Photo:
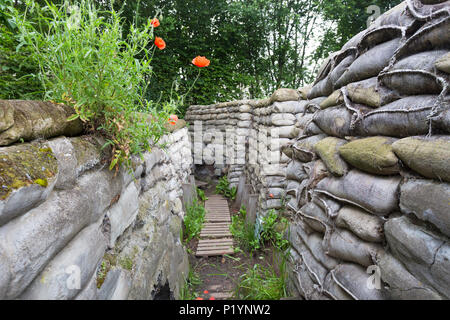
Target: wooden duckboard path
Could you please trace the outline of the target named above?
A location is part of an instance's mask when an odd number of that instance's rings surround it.
[[[214,195],[209,197],[205,204],[206,213],[205,222],[200,235],[200,239],[197,247],[196,256],[201,256],[205,257],[212,256],[220,256],[226,254],[233,254],[234,252],[232,235],[229,229],[231,222],[231,218],[227,200],[219,195]]]

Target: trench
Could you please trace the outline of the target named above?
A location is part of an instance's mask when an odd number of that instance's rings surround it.
[[[242,243],[233,234],[234,242],[234,253],[216,256],[202,257],[196,256],[196,250],[199,239],[195,238],[185,244],[189,257],[190,272],[181,299],[186,300],[275,300],[288,298],[288,293],[286,287],[286,272],[281,267],[284,257],[281,251],[269,242],[261,242],[261,247],[253,252],[242,247]],[[216,195],[216,187],[219,182],[219,176],[214,174],[214,169],[207,166],[195,167],[196,181],[198,188],[204,192],[206,198]],[[233,200],[228,199],[228,205],[232,219],[237,219],[240,209]],[[256,287],[260,289],[258,293],[254,292]]]

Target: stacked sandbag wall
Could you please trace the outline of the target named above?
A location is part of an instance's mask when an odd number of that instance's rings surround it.
[[[450,1],[430,1],[408,0],[378,18],[371,27],[350,40],[340,51],[330,56],[322,67],[315,82],[311,87],[300,90],[309,99],[308,108],[314,111],[304,131],[282,150],[291,159],[286,168],[288,207],[293,217],[289,232],[289,238],[292,245],[290,260],[290,288],[294,295],[307,299],[450,299],[450,98],[449,94],[450,74]]]
[[[81,134],[82,123],[68,123],[66,119],[70,109],[60,105],[34,101],[0,101],[0,123],[5,124],[0,135],[1,144],[0,151],[0,299],[152,299],[158,296],[160,289],[168,287],[172,298],[178,296],[189,268],[187,255],[180,239],[183,215],[182,184],[187,182],[191,166],[190,143],[187,128],[183,127],[163,137],[160,142],[167,145],[165,149],[157,147],[132,161],[132,169],[109,170],[110,156],[103,147],[105,140],[95,135],[69,136]],[[36,115],[27,120],[26,114]]]
[[[281,153],[280,151],[290,140],[298,135],[300,131],[299,123],[296,116],[302,117],[305,110],[305,102],[297,91],[292,89],[278,89],[269,99],[255,100],[243,100],[204,106],[192,106],[188,109],[185,119],[189,123],[192,145],[192,152],[194,156],[194,165],[214,165],[220,175],[226,173],[231,187],[237,187],[241,176],[245,176],[247,185],[251,185],[251,192],[259,195],[258,206],[262,213],[272,209],[280,209],[283,205],[285,197],[285,169],[289,158]]]

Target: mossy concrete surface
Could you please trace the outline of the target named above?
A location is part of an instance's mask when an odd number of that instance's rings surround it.
[[[74,136],[79,134],[83,131],[83,126],[81,120],[66,121],[74,112],[73,108],[62,104],[57,104],[49,102],[17,100],[0,100],[0,146],[5,146],[21,140],[29,141],[40,138],[49,138],[62,135],[69,136]]]
[[[36,204],[45,199],[53,187],[58,175],[58,166],[57,161],[51,149],[48,145],[35,142],[8,147],[0,148],[0,225],[29,209]]]

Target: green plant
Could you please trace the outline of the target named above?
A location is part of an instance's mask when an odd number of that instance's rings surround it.
[[[198,297],[198,295],[195,291],[196,287],[198,287],[202,282],[199,273],[196,272],[190,269],[189,272],[188,277],[186,278],[184,286],[180,289],[180,293],[179,298],[181,300],[193,300]]]
[[[41,97],[43,92],[43,88],[37,76],[39,72],[38,62],[33,55],[30,47],[26,46],[19,46],[20,42],[20,37],[19,30],[14,20],[13,15],[15,11],[15,1],[11,0],[0,0],[0,99],[36,99]]]
[[[188,206],[186,210],[187,211],[185,217],[184,221],[186,242],[188,242],[195,238],[200,234],[205,218],[206,211],[203,205],[199,204],[198,198],[193,202],[192,206]]]
[[[167,120],[176,107],[173,101],[165,103],[158,109],[151,103],[145,99],[145,93],[150,82],[152,54],[153,27],[149,19],[145,25],[139,28],[134,22],[129,27],[129,31],[124,38],[124,22],[121,14],[113,10],[107,11],[99,11],[91,0],[81,0],[75,6],[66,2],[60,6],[46,1],[46,6],[41,8],[34,2],[28,0],[25,11],[22,15],[15,11],[14,22],[20,30],[21,38],[20,46],[26,46],[31,49],[35,60],[39,62],[40,78],[45,89],[44,99],[67,104],[73,106],[76,113],[67,120],[81,119],[86,125],[88,129],[100,131],[106,138],[106,146],[110,145],[112,149],[111,169],[124,162],[131,166],[131,155],[140,155],[151,148],[166,131],[165,127]],[[38,22],[33,24],[28,17],[31,12]]]
[[[252,224],[246,223],[246,208],[242,206],[240,210],[236,215],[232,216],[232,222],[230,226],[230,231],[240,247],[249,252],[252,253],[260,248],[260,243],[258,239],[255,234],[255,226]]]
[[[234,295],[235,295],[237,299],[248,300],[278,300],[287,296],[286,281],[285,263],[283,259],[282,265],[280,267],[280,274],[279,276],[273,267],[256,264],[243,275],[241,276],[240,281],[237,285]]]
[[[197,191],[197,195],[198,199],[202,202],[204,202],[209,199],[205,196],[205,192],[201,189],[197,188],[196,191]]]
[[[262,220],[261,241],[266,242],[271,242],[273,246],[281,251],[285,251],[289,246],[289,241],[283,237],[283,234],[281,229],[285,229],[287,227],[288,221],[286,218],[280,218],[276,211],[272,209],[267,214]]]
[[[219,182],[216,187],[216,194],[221,194],[225,197],[231,200],[235,200],[237,192],[237,188],[235,187],[230,188],[230,185],[227,176],[223,176],[223,177],[219,179]]]
[[[103,260],[101,264],[97,273],[97,287],[98,289],[101,288],[102,284],[103,284],[105,279],[106,279],[106,276],[110,269],[110,265],[107,260]]]

